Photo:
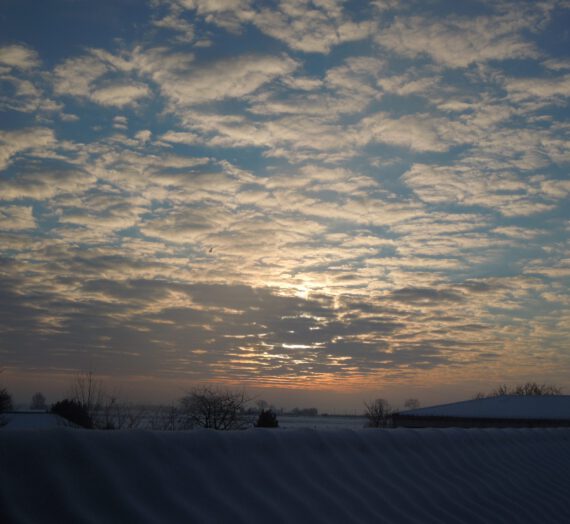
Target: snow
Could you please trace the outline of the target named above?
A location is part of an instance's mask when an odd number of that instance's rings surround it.
[[[255,429],[239,432],[193,431],[189,432],[103,431],[58,428],[43,430],[0,431],[0,509],[5,515],[1,522],[34,523],[66,522],[209,523],[379,523],[425,523],[448,522],[475,523],[570,522],[570,429],[442,429],[342,430],[332,431],[294,430],[282,431]]]
[[[526,396],[507,395],[503,396],[485,398],[409,410],[400,412],[400,415],[446,417],[518,419],[535,420],[570,420],[570,396],[562,395]]]
[[[34,429],[44,429],[65,426],[71,426],[71,423],[58,415],[44,412],[31,412],[11,412],[2,414],[2,421],[5,425],[1,426],[1,430]]]
[[[368,421],[366,417],[362,416],[340,416],[334,415],[320,416],[302,416],[278,415],[279,429],[296,429],[307,428],[321,430],[329,430],[352,429],[357,430],[366,427]]]

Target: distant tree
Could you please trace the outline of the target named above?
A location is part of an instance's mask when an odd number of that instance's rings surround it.
[[[373,428],[385,427],[389,425],[393,411],[389,403],[385,399],[379,398],[373,401],[364,403],[366,408],[364,413],[368,420],[367,426]]]
[[[268,409],[266,410],[262,410],[259,415],[256,423],[254,427],[263,428],[276,428],[279,426],[276,414],[272,410]]]
[[[318,416],[318,409],[316,408],[300,408],[296,407],[291,410],[290,414],[293,416],[297,416],[314,417]]]
[[[157,406],[151,409],[147,415],[147,427],[152,430],[159,431],[173,431],[183,429],[187,429],[184,424],[187,424],[186,418],[182,416],[181,409],[177,406],[174,405],[170,406]]]
[[[420,407],[420,403],[418,399],[416,398],[409,398],[404,402],[404,406],[405,408],[410,410],[412,409],[416,409]]]
[[[65,399],[52,405],[51,412],[58,415],[79,426],[84,428],[91,429],[94,427],[93,421],[85,407],[85,406],[73,399]]]
[[[262,399],[258,400],[257,400],[255,404],[256,404],[258,412],[260,413],[265,410],[269,409],[269,403],[266,401]]]
[[[71,388],[71,393],[70,398],[81,405],[89,413],[91,417],[100,409],[103,403],[104,392],[103,391],[102,381],[96,377],[92,371],[84,371],[75,376]]]
[[[31,403],[30,405],[30,409],[35,410],[46,410],[47,408],[46,399],[44,395],[40,392],[36,392],[32,397]]]
[[[539,384],[535,382],[527,382],[527,383],[511,386],[504,384],[501,385],[496,388],[487,395],[479,393],[477,394],[476,398],[494,397],[506,395],[534,396],[555,395],[562,395],[562,389],[558,386],[543,384]]]
[[[94,413],[92,417],[94,425],[97,429],[117,430],[124,429],[137,429],[145,426],[150,414],[147,406],[131,404],[119,401],[117,397],[113,396],[105,396],[103,403]]]
[[[12,398],[6,388],[0,387],[0,413],[5,411],[9,411],[13,409]],[[0,374],[5,370],[0,367]]]
[[[244,414],[246,403],[250,400],[243,391],[238,392],[207,386],[192,388],[179,402],[181,419],[183,428],[191,428],[198,427],[219,430],[230,430],[243,429],[251,425],[251,421]]]
[[[12,398],[8,391],[4,388],[0,388],[0,413],[2,412],[9,411],[13,409]]]

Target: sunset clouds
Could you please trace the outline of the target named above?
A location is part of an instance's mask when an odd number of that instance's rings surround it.
[[[528,379],[567,383],[570,324],[569,168],[570,156],[568,41],[563,28],[570,14],[564,1],[452,3],[301,1],[280,2],[156,0],[137,8],[102,1],[104,15],[92,13],[95,7],[54,3],[39,34],[26,27],[34,2],[8,2],[2,9],[0,55],[0,366],[15,372],[65,373],[90,366],[105,374],[302,388],[375,388],[375,384],[404,383],[453,384]],[[61,14],[78,29],[61,36]]]

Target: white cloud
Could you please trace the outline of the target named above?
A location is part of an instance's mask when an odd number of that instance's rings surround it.
[[[185,106],[222,100],[228,98],[242,97],[254,92],[261,86],[275,79],[289,74],[297,68],[298,63],[286,56],[243,55],[235,58],[222,60],[202,66],[195,66],[189,69],[181,70],[178,63],[174,62],[169,70],[168,54],[165,61],[154,61],[150,66],[154,80],[159,84],[162,92],[167,97],[177,106]]]
[[[400,17],[390,26],[380,31],[376,37],[376,41],[383,46],[399,54],[415,58],[419,55],[430,55],[435,62],[451,67],[466,67],[473,63],[518,58],[537,58],[540,54],[533,44],[523,38],[521,31],[530,27],[537,20],[528,13],[525,18],[514,12],[505,15],[495,16],[481,16],[473,18],[461,18],[450,15],[443,20],[430,20],[420,16]]]
[[[0,47],[0,67],[5,66],[9,68],[14,68],[26,70],[31,69],[38,66],[40,63],[38,55],[36,51],[28,47],[20,45],[11,45]]]
[[[177,33],[176,40],[183,42],[192,42],[195,37],[195,30],[194,25],[183,18],[182,11],[179,7],[173,5],[168,15],[154,21],[153,24],[157,27],[170,30]]]
[[[138,100],[151,94],[150,88],[145,84],[133,79],[132,75],[137,72],[137,66],[144,65],[137,62],[138,56],[136,52],[126,58],[98,49],[90,49],[86,55],[66,60],[55,68],[53,74],[54,91],[58,94],[86,98],[102,106],[121,107],[133,104]]]
[[[505,80],[505,86],[507,90],[511,95],[514,100],[520,100],[533,97],[539,98],[570,97],[570,74],[565,76],[556,78],[541,78],[509,79]]]
[[[371,142],[379,142],[407,148],[417,151],[431,151],[442,152],[447,151],[454,145],[465,143],[471,139],[465,131],[462,125],[447,119],[434,117],[429,114],[422,114],[406,115],[396,119],[385,113],[377,113],[362,119],[357,128],[357,140],[364,144]]]
[[[150,90],[147,85],[139,84],[118,83],[96,89],[90,94],[90,98],[97,103],[101,105],[108,106],[122,107],[136,102],[138,99],[146,97],[150,95]]]
[[[83,97],[87,97],[91,90],[92,83],[110,70],[109,66],[104,63],[98,58],[92,55],[87,55],[82,57],[68,59],[54,69],[54,89],[57,94],[69,95]]]
[[[304,0],[280,1],[278,9],[262,8],[252,16],[252,22],[262,31],[268,35],[284,42],[293,49],[309,53],[329,53],[331,48],[344,42],[356,41],[364,39],[372,35],[377,27],[374,21],[355,22],[348,19],[343,15],[340,2],[309,2]]]
[[[198,134],[187,132],[180,132],[170,131],[160,136],[161,140],[171,143],[180,144],[193,144],[200,143],[201,140]]]
[[[307,53],[329,53],[332,47],[342,43],[362,40],[372,35],[376,29],[376,22],[371,20],[356,22],[347,17],[343,10],[341,2],[335,0],[311,2],[307,0],[281,0],[271,7],[263,3],[258,7],[248,0],[180,0],[178,4],[195,11],[207,21],[233,32],[239,32],[244,24],[252,24],[266,34],[287,44],[290,48]]]

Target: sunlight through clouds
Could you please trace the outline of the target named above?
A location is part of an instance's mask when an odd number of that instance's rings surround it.
[[[497,376],[568,384],[570,361],[566,345],[570,332],[569,263],[570,65],[563,26],[570,16],[567,3],[560,1],[408,3],[404,2],[156,0],[134,4],[103,0],[104,16],[89,4],[36,3],[26,0],[0,6],[0,365],[16,373],[95,367],[105,375],[149,377],[165,382],[182,379],[296,389],[373,389],[390,384],[485,384],[489,365]],[[42,28],[27,27],[30,15],[42,18]]]

